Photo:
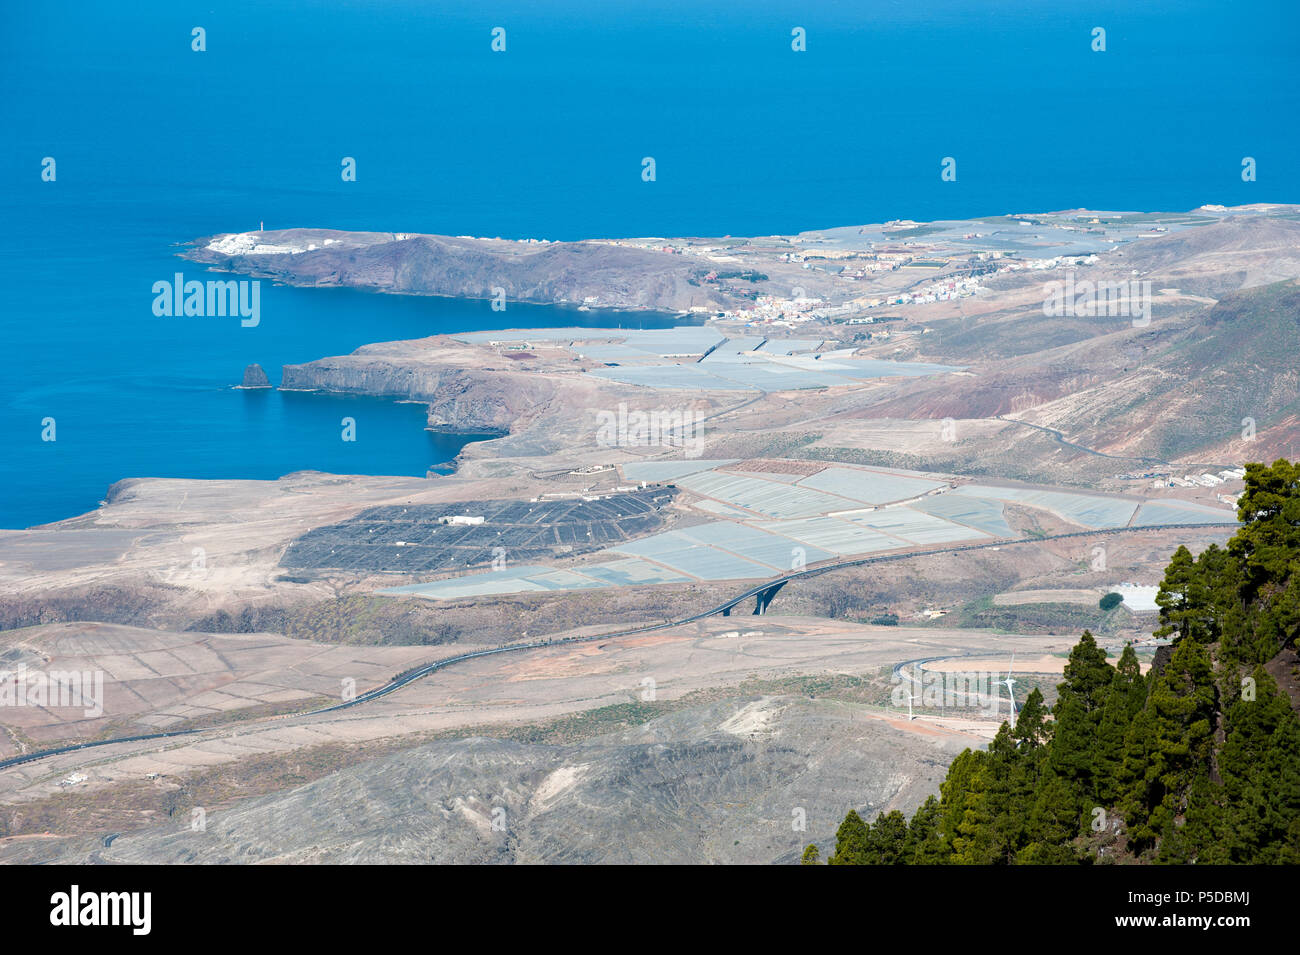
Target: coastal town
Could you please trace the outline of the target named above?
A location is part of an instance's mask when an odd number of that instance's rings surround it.
[[[777,236],[730,239],[640,239],[590,240],[590,244],[638,249],[676,256],[699,264],[693,269],[693,283],[736,301],[733,305],[692,304],[685,310],[698,316],[759,326],[793,327],[819,321],[854,325],[880,322],[877,310],[955,301],[981,295],[992,281],[1019,273],[1049,273],[1086,269],[1098,263],[1098,255],[1134,240],[1158,237],[1180,229],[1216,221],[1220,210],[1208,205],[1189,214],[1112,214],[1077,211],[1047,214],[999,216],[983,220],[986,229],[971,231],[971,221],[921,224],[901,219],[879,225]],[[599,295],[584,297],[583,309],[613,306]]]

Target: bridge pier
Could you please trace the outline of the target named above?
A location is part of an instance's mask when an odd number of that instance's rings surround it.
[[[784,585],[786,581],[782,581],[756,595],[756,603],[753,615],[763,615],[777,593]]]

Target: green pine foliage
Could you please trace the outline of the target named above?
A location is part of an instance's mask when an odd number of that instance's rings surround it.
[[[952,762],[937,799],[929,797],[909,822],[895,810],[868,823],[851,810],[839,830],[830,864],[1044,864],[1134,862],[1173,864],[1300,864],[1300,718],[1263,665],[1296,642],[1300,629],[1300,466],[1279,459],[1274,465],[1249,464],[1239,512],[1243,525],[1225,549],[1213,545],[1196,558],[1183,546],[1172,557],[1159,592],[1160,636],[1173,638],[1173,653],[1165,665],[1143,677],[1133,647],[1127,646],[1114,667],[1087,630],[1073,649],[1050,714],[1036,688],[1023,703],[1013,727],[1004,723],[987,750],[966,750]]]
[[[1162,673],[1152,682],[1144,709],[1137,715],[1126,737],[1119,779],[1124,796],[1122,805],[1129,828],[1129,843],[1140,851],[1154,846],[1161,836],[1169,834],[1187,808],[1192,785],[1210,774],[1213,737],[1216,720],[1216,692],[1209,655],[1204,647],[1193,640],[1182,640]]]
[[[827,860],[828,865],[863,865],[870,864],[867,849],[869,826],[855,811],[850,810],[837,831],[835,851]]]
[[[1156,634],[1217,644],[1217,657],[1225,663],[1247,665],[1265,662],[1294,639],[1300,624],[1300,499],[1300,465],[1280,459],[1271,466],[1255,463],[1246,465],[1245,489],[1238,503],[1238,516],[1243,525],[1225,549],[1213,545],[1195,559],[1184,546],[1174,554],[1157,597],[1161,615],[1161,629]]]

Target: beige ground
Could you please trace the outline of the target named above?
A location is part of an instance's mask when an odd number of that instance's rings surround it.
[[[998,594],[993,597],[993,604],[999,606],[1010,606],[1047,603],[1067,603],[1085,605],[1095,605],[1102,595],[1100,591],[1089,589],[1040,589],[1009,592]]]
[[[10,804],[58,791],[58,782],[76,771],[89,777],[79,788],[142,778],[150,772],[169,774],[262,753],[286,752],[327,742],[380,740],[408,734],[490,724],[535,721],[615,703],[637,701],[652,689],[656,699],[668,701],[694,690],[739,684],[746,679],[823,673],[872,674],[901,660],[991,650],[1016,650],[1019,656],[1064,651],[1072,641],[1065,637],[992,636],[981,632],[862,626],[814,618],[770,618],[746,620],[740,627],[723,617],[651,635],[483,658],[440,672],[378,701],[351,710],[315,717],[282,717],[244,723],[235,728],[206,731],[195,737],[120,745],[66,754],[0,771],[0,804]],[[904,714],[881,710],[868,716],[921,735],[958,733],[974,743],[992,736],[996,723],[928,717],[909,722]],[[354,660],[368,659],[374,648],[348,648]],[[389,669],[399,660],[391,649],[383,656]],[[401,652],[408,659],[418,651],[406,647]]]
[[[1018,655],[1013,659],[1009,656],[1004,657],[992,656],[979,658],[978,670],[1005,673],[1010,670],[1013,676],[1021,673],[1061,675],[1068,660],[1068,655]],[[977,670],[970,661],[959,658],[929,661],[920,668],[928,671],[964,673]],[[1150,663],[1140,663],[1143,674],[1150,669]],[[1118,658],[1111,655],[1108,662],[1114,665]]]
[[[29,673],[77,672],[103,675],[103,699],[85,701],[102,703],[102,714],[88,715],[88,706],[12,706],[0,711],[0,722],[8,733],[0,742],[3,757],[108,733],[115,736],[158,732],[190,720],[216,720],[246,708],[305,703],[320,698],[338,700],[349,685],[359,693],[380,685],[407,668],[458,651],[441,648],[403,647],[356,647],[310,643],[267,634],[224,634],[178,633],[99,623],[64,623],[0,633],[0,647],[7,659],[6,669],[16,673],[20,662]],[[30,745],[17,745],[19,735]]]

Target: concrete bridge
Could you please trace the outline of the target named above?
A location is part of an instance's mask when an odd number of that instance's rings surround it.
[[[772,600],[780,589],[788,582],[788,578],[779,580],[771,585],[756,592],[748,592],[720,609],[723,616],[730,616],[734,608],[750,596],[755,596],[755,608],[752,613],[757,616],[765,613]]]

